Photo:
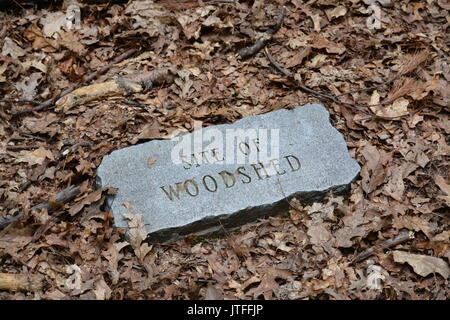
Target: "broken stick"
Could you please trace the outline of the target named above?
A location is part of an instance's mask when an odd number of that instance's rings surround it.
[[[113,59],[112,61],[98,70],[88,75],[83,79],[82,83],[75,84],[68,88],[63,91],[58,95],[41,103],[37,106],[31,109],[24,110],[16,113],[16,115],[21,115],[43,110],[51,106],[59,99],[59,100],[70,93],[75,90],[83,84],[87,83],[96,78],[110,69],[114,65],[126,59],[134,54],[138,49],[130,49]]]
[[[372,255],[378,251],[378,250],[385,249],[392,247],[396,245],[404,242],[408,240],[414,239],[414,232],[412,231],[405,230],[401,232],[393,239],[388,239],[369,248],[359,254],[354,258],[352,263],[360,262],[361,261]]]
[[[43,285],[44,277],[41,275],[32,275],[16,274],[0,273],[0,290],[21,291],[38,291],[42,289]]]
[[[362,108],[361,104],[344,102],[339,99],[340,95],[328,94],[314,90],[304,85],[277,63],[271,55],[267,47],[265,49],[265,54],[269,61],[271,65],[287,79],[289,83],[293,85],[299,89],[312,95],[319,99],[324,100],[330,102],[330,101],[349,109],[353,109],[363,113],[367,115],[367,118],[362,120],[378,119],[385,120],[391,120],[405,118],[413,115],[423,109],[426,105],[418,109],[402,115],[396,116],[383,116],[372,113]],[[377,104],[375,104],[368,106],[371,107],[380,105],[384,105],[394,102],[392,101],[388,101]]]
[[[242,48],[244,49],[239,50],[239,55],[244,59],[252,56],[259,52],[273,36],[280,28],[283,22],[286,13],[286,9],[287,8],[283,7],[277,19],[276,25],[271,29],[269,29],[260,36],[254,44],[248,47]]]
[[[60,207],[65,203],[66,203],[74,199],[79,195],[80,191],[80,187],[78,186],[69,186],[69,187],[63,190],[57,194],[54,201],[45,202],[32,207],[31,210],[41,210],[45,208],[49,211],[47,212],[51,212]]]
[[[62,110],[65,112],[74,107],[81,104],[87,103],[91,101],[110,96],[119,95],[128,95],[134,93],[145,92],[151,89],[154,85],[166,83],[171,83],[173,80],[173,71],[167,67],[162,69],[158,69],[148,72],[137,73],[125,76],[118,77],[117,79],[108,81],[101,83],[97,83],[79,88],[56,101],[56,111]]]
[[[50,201],[42,203],[32,207],[31,210],[39,210],[46,209],[51,212],[59,208],[64,204],[72,200],[79,195],[81,191],[79,186],[70,186],[57,194],[54,201]],[[22,219],[24,213],[22,212],[14,216],[6,217],[0,217],[0,230],[4,229],[13,222]]]

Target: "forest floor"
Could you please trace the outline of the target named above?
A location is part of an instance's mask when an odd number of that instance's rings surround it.
[[[25,275],[34,285],[22,285],[22,290],[0,290],[1,299],[449,299],[450,121],[449,1],[334,0],[274,0],[206,1],[146,0],[142,1],[85,1],[77,4],[73,1],[32,4],[19,0],[14,8],[0,10],[0,274]],[[331,114],[331,122],[344,136],[352,156],[363,168],[348,197],[329,197],[328,201],[307,206],[297,203],[289,211],[242,227],[239,231],[216,238],[189,237],[170,245],[146,244],[139,219],[131,220],[135,230],[128,239],[113,224],[112,213],[101,210],[108,189],[95,190],[96,169],[104,156],[115,150],[153,139],[163,138],[178,129],[192,130],[194,120],[202,121],[204,126],[230,123],[247,116],[319,101],[325,105]],[[161,76],[146,93],[138,88],[127,95],[120,87],[79,103],[53,103],[67,88],[116,81],[119,76],[147,72]],[[260,33],[274,27],[283,7],[287,10],[282,25],[262,50],[243,60],[238,51],[254,43]],[[77,186],[76,195],[63,202],[54,197],[69,186]],[[341,100],[320,98],[320,93],[335,97]],[[77,21],[77,7],[82,13]],[[298,84],[314,90],[309,92]]]

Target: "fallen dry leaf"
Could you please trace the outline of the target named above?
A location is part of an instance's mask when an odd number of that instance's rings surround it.
[[[399,117],[404,115],[408,113],[408,109],[407,108],[409,104],[408,100],[404,98],[397,98],[393,103],[389,105],[384,107],[378,115],[389,117]]]
[[[450,186],[446,180],[441,176],[440,175],[436,175],[435,178],[435,183],[438,185],[442,192],[446,194],[445,196],[439,195],[438,197],[446,201],[447,204],[450,205]]]
[[[43,26],[42,31],[45,36],[49,38],[53,38],[57,39],[60,37],[59,32],[61,32],[63,27],[67,26],[66,14],[63,12],[55,11],[57,12],[50,12],[40,19],[39,23]]]
[[[331,235],[328,229],[323,225],[316,225],[314,226],[310,226],[308,229],[307,233],[310,237],[310,240],[312,244],[314,244],[318,245],[323,244],[327,242],[331,239]]]
[[[334,19],[345,15],[347,12],[348,11],[346,7],[342,6],[338,6],[331,9],[326,10],[325,12],[327,16],[327,17],[330,21]]]
[[[365,158],[367,162],[366,163],[361,170],[362,182],[362,187],[364,191],[368,194],[374,190],[385,181],[386,172],[382,164],[387,161],[386,156],[382,153],[380,153],[376,147],[368,144],[361,150],[361,153]]]
[[[133,143],[137,143],[140,140],[147,140],[156,139],[162,137],[161,130],[163,128],[159,122],[155,121],[153,121],[145,126],[142,131],[133,141]]]
[[[26,51],[23,49],[9,37],[5,37],[2,50],[2,55],[6,56],[8,55],[13,58],[16,59],[26,54]]]
[[[432,273],[438,273],[442,275],[446,280],[450,274],[450,269],[447,263],[443,260],[439,258],[424,255],[414,254],[409,253],[402,251],[394,251],[393,254],[394,261],[400,263],[407,263],[412,266],[415,272],[421,276],[425,277]]]
[[[98,282],[96,282],[94,291],[97,300],[106,300],[110,299],[112,290],[110,288],[102,277]]]
[[[39,148],[33,151],[23,151],[20,153],[20,157],[16,160],[19,162],[25,162],[31,165],[39,164],[40,166],[44,161],[45,159],[54,160],[54,157],[51,151],[46,149],[42,147]]]
[[[223,295],[220,290],[216,288],[216,286],[209,284],[207,288],[205,296],[205,300],[221,300],[223,299]]]
[[[403,181],[404,175],[403,177],[406,163],[404,166],[400,166],[393,168],[390,169],[389,175],[387,178],[387,182],[384,188],[386,194],[392,197],[396,200],[401,202],[403,200],[403,196],[405,188],[405,186]]]

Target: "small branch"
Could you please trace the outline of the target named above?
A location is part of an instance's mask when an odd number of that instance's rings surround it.
[[[41,275],[32,275],[16,274],[0,273],[0,290],[21,291],[38,291],[42,289],[43,285],[44,277]]]
[[[24,214],[20,213],[14,216],[2,217],[0,217],[0,230],[4,229],[5,228],[12,223],[21,219],[23,215]]]
[[[72,200],[79,195],[80,191],[80,187],[76,186],[71,186],[57,194],[54,201],[49,201],[33,207],[32,210],[40,210],[44,208],[49,212],[52,212],[63,207],[64,203],[66,203]],[[56,224],[62,215],[63,211],[61,211],[55,214],[36,230],[32,238],[32,242],[36,241],[48,230],[55,224]]]
[[[84,83],[90,82],[92,80],[96,78],[100,75],[106,72],[114,65],[128,58],[138,51],[136,50],[138,49],[130,49],[113,59],[110,63],[105,66],[101,67],[97,72],[92,73],[85,78]]]
[[[138,49],[130,49],[118,56],[105,66],[102,67],[98,70],[86,76],[81,83],[75,84],[63,91],[58,95],[46,101],[31,109],[20,111],[14,114],[17,115],[21,115],[39,111],[43,110],[53,105],[56,101],[70,93],[82,85],[87,83],[98,77],[100,75],[106,72],[114,65],[126,59],[135,53]]]
[[[274,34],[280,29],[284,19],[286,13],[286,9],[287,8],[283,7],[277,19],[277,20],[276,24],[274,28],[268,30],[260,36],[254,44],[248,47],[246,47],[242,49],[238,52],[240,56],[244,59],[252,56],[259,52],[266,44],[267,42],[271,40]]]
[[[31,100],[21,99],[17,100],[13,99],[0,99],[0,102],[3,103],[18,103],[29,104],[38,105],[39,103],[35,101]]]
[[[371,119],[376,118],[374,119],[390,120],[399,119],[411,116],[421,110],[421,109],[410,112],[403,115],[397,116],[383,116],[377,115],[362,109],[361,105],[357,104],[349,103],[341,101],[338,97],[343,95],[326,94],[312,89],[302,84],[297,80],[287,71],[278,64],[273,58],[269,52],[267,48],[265,48],[265,54],[269,61],[275,68],[278,71],[292,84],[296,87],[305,92],[309,93],[314,96],[322,100],[330,101],[347,108],[356,110],[365,114],[369,116],[365,120]],[[386,105],[392,103],[392,101],[388,101],[378,104],[370,105],[370,107],[381,105]]]
[[[301,84],[287,71],[278,64],[273,58],[269,52],[267,48],[265,48],[265,52],[266,56],[271,64],[284,76],[293,84],[301,90],[305,92],[309,93],[316,97],[320,99],[334,102],[340,105],[343,105],[348,108],[355,109],[361,111],[366,114],[371,116],[372,114],[364,110],[361,110],[356,106],[348,103],[342,102],[335,96],[319,92]]]
[[[122,100],[121,102],[123,103],[131,106],[140,108],[144,110],[147,110],[148,107],[150,107],[152,106],[148,104],[144,104],[131,100]]]
[[[80,193],[80,191],[81,191],[79,186],[70,186],[57,194],[54,201],[45,202],[32,207],[31,210],[39,210],[46,209],[50,212],[53,211],[64,204],[72,200],[77,197]]]
[[[278,71],[284,76],[289,79],[292,78],[291,74],[286,70],[279,65],[273,58],[267,48],[265,48],[265,54],[269,61],[275,68]]]
[[[69,94],[55,102],[56,107],[56,111],[64,110],[64,112],[78,105],[87,103],[94,100],[116,95],[130,95],[134,93],[146,92],[156,85],[161,85],[167,83],[171,83],[174,79],[174,71],[169,68],[164,68],[160,69],[157,69],[150,72],[139,72],[125,76],[120,76],[116,79],[100,83],[96,83],[78,88]]]
[[[407,231],[405,231],[400,232],[394,239],[389,239],[375,245],[367,249],[355,257],[352,262],[353,263],[359,262],[363,260],[377,252],[378,250],[385,249],[389,248],[409,240],[414,239],[414,232],[405,230]]]
[[[79,186],[70,186],[57,194],[54,201],[45,202],[32,207],[31,210],[39,210],[46,209],[51,212],[59,208],[64,204],[72,200],[79,195],[81,191]],[[14,216],[6,217],[0,217],[0,230],[4,229],[13,222],[20,220],[23,216],[23,212],[22,212]]]

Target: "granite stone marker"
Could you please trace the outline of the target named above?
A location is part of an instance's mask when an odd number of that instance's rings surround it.
[[[132,203],[131,213],[141,213],[151,241],[170,242],[190,233],[204,234],[224,229],[231,229],[265,216],[278,213],[288,208],[288,199],[295,196],[298,200],[307,202],[318,201],[329,191],[338,193],[348,189],[350,183],[357,175],[360,168],[356,161],[350,157],[343,136],[329,123],[329,114],[323,105],[316,104],[296,107],[292,110],[280,110],[261,115],[250,116],[230,124],[207,127],[167,140],[155,140],[115,151],[105,157],[98,169],[98,185],[118,188],[117,195],[108,199],[108,204],[114,215],[116,227],[128,227],[122,215],[128,211],[123,202]]]

